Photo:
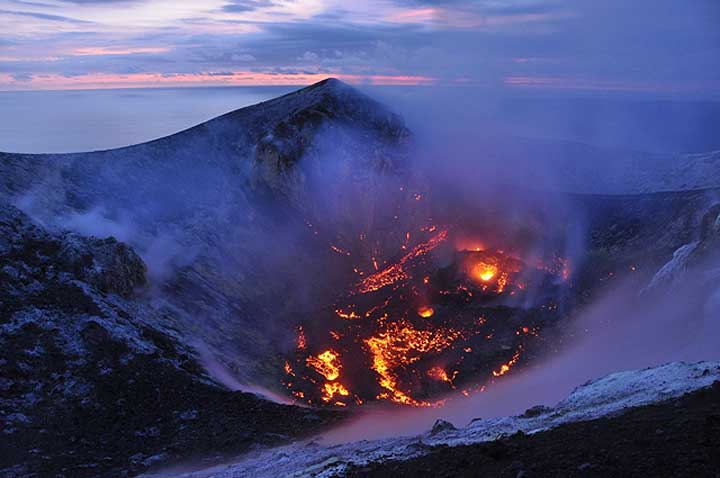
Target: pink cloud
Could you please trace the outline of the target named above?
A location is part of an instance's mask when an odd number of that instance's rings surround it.
[[[570,12],[532,13],[512,15],[496,15],[479,13],[471,10],[454,8],[428,7],[429,8],[407,9],[394,13],[386,18],[390,21],[397,23],[428,24],[441,24],[448,27],[466,29],[495,29],[517,25],[530,24],[536,24],[574,17],[576,15]]]
[[[27,89],[58,90],[89,89],[134,88],[197,86],[213,86],[304,85],[313,83],[332,76],[350,83],[380,85],[423,85],[435,83],[434,78],[424,76],[402,75],[377,75],[337,74],[329,75],[324,73],[310,74],[283,74],[240,71],[233,71],[224,73],[171,74],[149,73],[120,74],[94,73],[70,77],[54,74],[34,75],[31,80],[20,82],[7,74],[0,74],[0,89],[10,90]]]
[[[69,53],[70,55],[75,56],[123,55],[134,54],[142,54],[163,53],[168,51],[171,49],[164,47],[81,47],[73,49]]]
[[[397,23],[424,23],[431,22],[438,13],[438,9],[432,8],[421,8],[419,9],[410,9],[397,12],[389,16],[387,20]]]
[[[720,89],[720,82],[638,81],[632,81],[612,80],[593,78],[563,77],[533,76],[508,76],[503,79],[504,85],[511,88],[540,89],[595,91],[640,92],[686,93],[711,89],[716,91]]]

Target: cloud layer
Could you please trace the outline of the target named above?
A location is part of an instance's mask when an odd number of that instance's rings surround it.
[[[330,75],[356,82],[418,84],[424,83],[479,85],[487,88],[675,93],[717,96],[720,90],[720,3],[714,0],[683,2],[676,0],[610,0],[599,2],[592,0],[319,0],[209,0],[201,2],[180,2],[165,0],[0,0],[0,20],[4,25],[0,48],[0,89],[94,88],[99,87],[250,84],[302,84]]]

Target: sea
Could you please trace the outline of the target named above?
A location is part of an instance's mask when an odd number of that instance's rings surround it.
[[[191,88],[161,88],[105,90],[0,92],[0,151],[30,153],[64,153],[110,149],[148,141],[172,134],[231,111],[276,97],[295,89],[291,87],[195,87]]]
[[[456,133],[464,136],[491,135],[537,138],[582,143],[604,148],[657,153],[698,153],[720,150],[720,101],[691,98],[652,98],[629,95],[584,96],[547,93],[510,94],[493,91],[479,91],[468,88],[412,87],[389,86],[385,87],[361,87],[362,90],[404,116],[409,127],[419,136],[451,137]],[[104,150],[145,142],[178,132],[228,112],[283,95],[300,87],[289,86],[260,86],[256,87],[198,87],[101,90],[0,92],[0,151],[24,153],[56,153]]]

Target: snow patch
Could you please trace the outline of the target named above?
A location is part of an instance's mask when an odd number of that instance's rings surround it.
[[[699,244],[699,241],[695,241],[682,246],[675,251],[671,260],[666,263],[654,276],[646,288],[641,291],[641,294],[653,290],[662,285],[669,285],[679,278],[686,269],[688,260],[690,256],[695,250]]]
[[[243,461],[185,474],[173,475],[179,478],[233,478],[241,476],[252,476],[257,478],[300,477],[328,478],[340,474],[351,465],[365,465],[372,462],[392,460],[405,460],[425,454],[431,447],[440,445],[457,446],[489,441],[521,431],[530,434],[556,427],[564,423],[590,420],[617,413],[630,407],[641,406],[677,397],[692,391],[709,386],[720,378],[720,362],[700,362],[692,364],[675,362],[654,368],[614,373],[603,378],[591,381],[577,388],[565,399],[552,408],[541,408],[537,414],[487,419],[475,419],[465,428],[456,429],[450,426],[442,426],[418,436],[359,442],[332,446],[325,446],[313,440],[247,455]],[[142,475],[148,478],[155,478],[173,476],[166,473]]]

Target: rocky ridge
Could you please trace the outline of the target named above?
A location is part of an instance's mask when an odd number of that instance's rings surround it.
[[[141,298],[145,291],[145,264],[130,247],[112,238],[100,239],[63,231],[48,231],[11,205],[0,205],[0,425],[0,476],[107,477],[128,476],[160,463],[197,456],[211,459],[243,451],[254,446],[279,444],[297,435],[304,435],[334,419],[334,414],[275,404],[249,394],[229,390],[208,376],[195,352],[173,328],[172,310],[146,306]]]

